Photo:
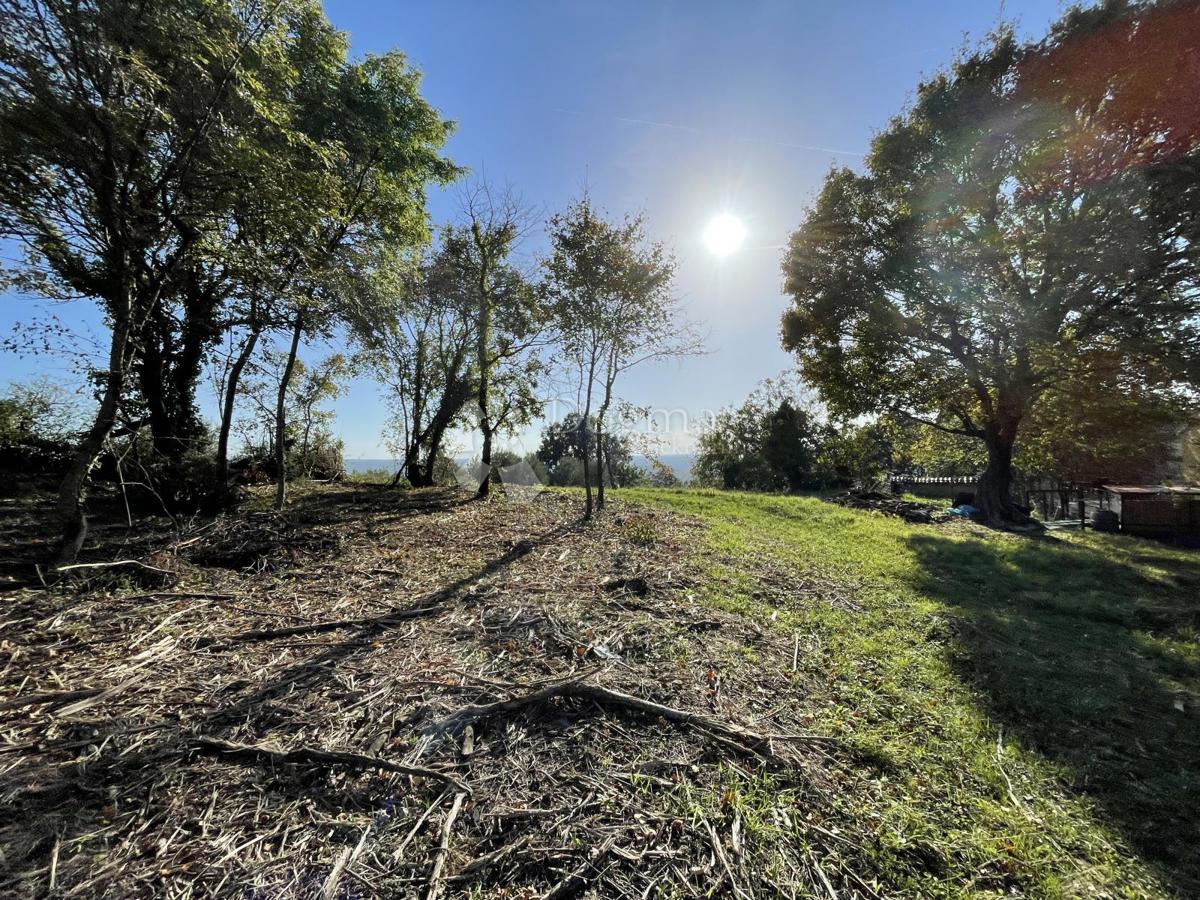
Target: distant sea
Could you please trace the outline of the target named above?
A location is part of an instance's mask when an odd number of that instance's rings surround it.
[[[361,473],[371,471],[385,471],[392,475],[400,466],[400,461],[391,459],[353,458],[346,458],[344,462],[347,470],[351,473]]]
[[[348,471],[352,473],[361,473],[369,471],[385,471],[391,474],[398,470],[400,464],[400,460],[381,458],[346,458],[345,464]],[[677,477],[684,482],[691,478],[691,467],[694,457],[690,454],[666,454],[658,458],[671,468]],[[641,456],[635,456],[635,463],[643,468],[649,468],[649,461],[647,457]],[[468,462],[464,457],[460,462]]]

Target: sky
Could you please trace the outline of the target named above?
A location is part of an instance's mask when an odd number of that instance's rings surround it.
[[[671,413],[672,429],[744,399],[761,380],[795,367],[778,340],[778,318],[787,305],[779,267],[784,247],[832,166],[861,167],[872,136],[902,109],[920,81],[953,59],[956,49],[983,38],[1002,18],[1015,21],[1021,35],[1040,37],[1064,8],[1060,0],[851,0],[841,3],[770,0],[590,0],[469,0],[325,0],[326,14],[336,27],[349,33],[354,55],[400,48],[424,74],[423,93],[457,128],[445,151],[456,162],[495,183],[509,184],[542,219],[563,208],[584,189],[612,215],[643,211],[651,237],[673,246],[679,265],[675,287],[688,316],[707,332],[707,355],[633,370],[617,386],[623,400]],[[360,379],[335,406],[347,457],[387,457],[381,437],[387,414],[375,384]],[[104,343],[99,315],[87,303],[50,307],[30,298],[0,295],[0,333],[53,312],[76,333],[72,348]],[[701,240],[706,224],[724,211],[741,218],[748,234],[741,250],[721,260]],[[41,372],[75,381],[66,356],[32,359],[0,355],[0,385]],[[434,223],[454,218],[457,188],[431,192],[429,207]],[[519,250],[530,265],[547,244],[536,228]],[[515,448],[534,449],[536,428],[512,441]],[[687,451],[686,436],[661,449]],[[314,359],[328,348],[308,348]]]

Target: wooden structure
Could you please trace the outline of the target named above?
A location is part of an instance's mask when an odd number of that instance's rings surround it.
[[[1120,505],[1121,532],[1142,536],[1191,543],[1200,541],[1200,488],[1175,486],[1126,484],[1122,485],[1104,485],[1103,490],[1117,499]]]

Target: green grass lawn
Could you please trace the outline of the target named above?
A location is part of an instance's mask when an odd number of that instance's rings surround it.
[[[913,896],[1200,896],[1200,554],[1127,537],[1069,533],[1034,538],[991,532],[969,525],[923,526],[831,505],[818,499],[690,490],[628,490],[623,499],[667,506],[709,521],[708,543],[696,555],[709,577],[709,601],[797,634],[810,692],[798,698],[814,730],[843,738],[853,750],[839,813],[871,835],[868,863],[889,885]],[[763,572],[782,566],[797,575],[794,591],[762,591]]]

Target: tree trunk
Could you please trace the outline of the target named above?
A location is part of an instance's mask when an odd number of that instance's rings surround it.
[[[277,397],[275,443],[275,455],[277,471],[277,482],[275,496],[275,509],[280,511],[284,508],[286,496],[286,405],[287,391],[294,368],[303,327],[303,311],[296,314],[289,354],[281,379]]]
[[[606,384],[604,402],[600,404],[600,412],[596,414],[596,509],[604,509],[604,481],[605,459],[604,425],[608,415],[608,408],[612,400],[612,388]],[[612,487],[612,471],[608,475],[608,481]]]
[[[482,479],[476,494],[477,498],[484,499],[488,497],[490,492],[491,474],[492,439],[492,430],[485,416],[481,416],[482,441],[481,454],[481,461]]]
[[[995,525],[1013,522],[1019,519],[1012,495],[1013,476],[1012,471],[1013,448],[1016,435],[1016,422],[1009,425],[988,425],[985,429],[985,441],[988,451],[988,463],[978,482],[975,497],[975,505],[984,521]]]
[[[409,480],[413,488],[426,488],[435,486],[434,467],[434,460],[429,460],[424,465],[418,464],[410,471]]]
[[[483,499],[489,495],[491,479],[492,425],[490,420],[489,401],[491,370],[490,350],[492,325],[492,298],[488,282],[490,267],[489,258],[477,225],[472,228],[476,244],[482,252],[478,286],[480,309],[477,323],[476,350],[478,374],[477,399],[482,437],[481,458],[482,478],[477,491],[477,497]]]
[[[217,446],[217,483],[214,489],[223,493],[227,489],[229,477],[229,457],[228,450],[232,419],[236,400],[236,394],[241,375],[249,361],[257,344],[261,331],[257,328],[251,331],[247,340],[230,369],[225,392]]]
[[[602,509],[605,505],[605,489],[604,485],[605,467],[605,443],[602,432],[611,404],[615,379],[617,375],[616,360],[617,346],[615,342],[609,352],[604,373],[604,394],[600,409],[597,416],[597,443],[596,452],[598,483],[598,507]],[[615,487],[610,468],[609,475],[610,486]]]
[[[588,443],[587,415],[581,419],[579,430],[579,442],[581,449],[585,491],[585,509],[584,520],[590,520],[593,516],[593,497],[590,476],[590,447]]]
[[[132,301],[126,294],[114,317],[108,370],[100,403],[95,420],[78,447],[60,485],[57,503],[57,511],[64,531],[58,558],[58,565],[69,564],[75,560],[87,536],[87,524],[85,504],[90,472],[101,452],[115,425],[121,396],[125,384],[127,361],[126,356],[132,329]]]
[[[597,491],[596,504],[597,510],[602,510],[605,505],[605,485],[603,459],[603,445],[604,439],[602,421],[598,415],[595,432],[596,436],[596,453],[595,457],[597,469]]]
[[[585,405],[580,421],[578,433],[578,440],[584,473],[585,491],[585,509],[584,520],[591,520],[593,516],[593,498],[590,477],[590,446],[588,442],[589,423],[596,367],[596,351],[593,347],[588,370]]]

